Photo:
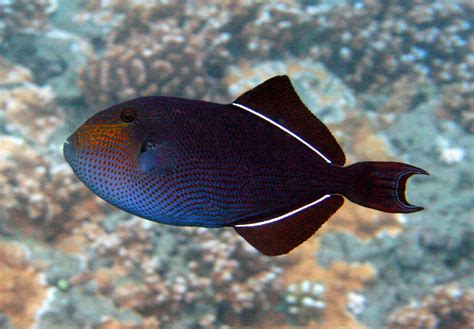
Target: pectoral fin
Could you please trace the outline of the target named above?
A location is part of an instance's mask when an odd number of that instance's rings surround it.
[[[146,140],[142,146],[138,161],[139,163],[139,167],[143,172],[150,173],[165,174],[173,171],[177,163],[178,155],[179,154],[178,149],[175,145],[169,142],[164,142],[156,144]]]

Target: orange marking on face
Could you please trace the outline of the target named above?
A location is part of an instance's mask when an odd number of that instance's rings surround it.
[[[74,143],[76,147],[81,148],[104,145],[104,142],[113,142],[116,144],[120,144],[125,145],[128,137],[129,137],[127,133],[130,125],[126,123],[121,123],[119,124],[94,124],[84,125],[78,130],[74,136]]]

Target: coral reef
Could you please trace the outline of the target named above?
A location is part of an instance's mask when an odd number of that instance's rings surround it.
[[[61,234],[66,235],[73,227],[91,219],[91,217],[100,217],[105,214],[101,207],[107,208],[94,197],[73,175],[67,166],[61,163],[57,164],[35,150],[22,139],[10,136],[0,136],[2,151],[0,158],[0,180],[2,184],[2,198],[0,202],[0,206],[4,215],[2,219],[4,225],[11,230],[18,230],[41,239],[49,240],[58,238]]]
[[[434,115],[439,98],[439,89],[425,84],[418,86],[411,84],[416,95],[406,111],[402,110],[389,125],[380,125],[381,131],[379,135],[390,147],[391,152],[398,159],[413,163],[430,171],[434,178],[426,180],[413,179],[407,193],[408,200],[426,207],[425,211],[409,216],[397,216],[400,221],[398,229],[390,224],[389,231],[402,229],[397,236],[375,234],[374,237],[360,241],[352,235],[353,229],[344,230],[344,226],[349,227],[349,223],[341,227],[339,234],[328,228],[338,224],[336,217],[322,228],[328,230],[321,238],[321,245],[325,247],[319,249],[317,257],[319,263],[327,267],[337,261],[348,262],[370,262],[377,270],[379,277],[363,293],[366,299],[365,309],[359,316],[360,322],[371,327],[385,326],[387,316],[396,308],[412,299],[417,299],[431,292],[433,286],[458,279],[473,271],[472,259],[474,229],[472,224],[473,202],[472,192],[473,184],[471,165],[474,149],[474,140],[472,135],[467,134],[458,126],[447,120],[441,121]],[[373,104],[367,108],[371,111],[379,104],[387,104],[385,96],[378,99],[372,99]],[[449,149],[462,150],[462,160],[457,154]],[[345,209],[341,209],[338,213],[344,218]],[[362,218],[354,218],[355,222],[360,222]],[[360,238],[365,235],[355,234]]]
[[[472,37],[468,21],[473,9],[467,1],[452,2],[438,1],[429,4],[422,1],[384,3],[377,1],[366,1],[357,6],[345,6],[328,11],[325,16],[327,24],[320,26],[327,47],[315,47],[313,52],[316,57],[321,59],[337,72],[343,72],[346,81],[356,88],[366,88],[373,82],[382,83],[400,76],[413,73],[431,76],[436,82],[447,83],[455,81],[467,81],[471,79],[468,73],[470,65],[468,43]]]
[[[34,323],[37,312],[40,310],[47,296],[47,292],[40,274],[38,274],[36,269],[31,265],[27,255],[27,250],[18,243],[11,242],[0,240],[0,312],[7,315],[11,324],[16,328],[28,328]]]
[[[285,298],[285,308],[289,316],[299,324],[308,322],[308,320],[317,318],[325,307],[324,298],[324,286],[318,282],[312,282],[305,280],[298,283],[292,283],[287,288]]]
[[[179,229],[162,227],[139,219],[120,223],[116,223],[117,227],[108,233],[102,230],[83,230],[91,245],[89,264],[90,271],[74,279],[77,285],[94,279],[101,293],[112,298],[119,307],[133,310],[147,318],[152,317],[161,324],[176,324],[183,309],[197,316],[196,325],[206,323],[213,324],[220,323],[249,325],[257,323],[261,315],[271,310],[278,300],[281,288],[278,278],[282,270],[276,262],[258,254],[233,232],[229,231],[219,232],[203,229],[185,228]]]
[[[57,4],[57,0],[16,0],[12,1],[4,1],[0,2],[0,41],[11,37],[16,33],[20,32],[27,33],[35,32],[38,30],[45,29],[48,25],[48,15],[55,11]]]
[[[349,114],[355,110],[356,101],[353,94],[342,81],[332,74],[320,63],[306,59],[298,61],[294,60],[288,60],[284,62],[278,61],[266,61],[251,65],[247,63],[231,67],[225,77],[225,83],[228,87],[229,91],[231,97],[236,98],[246,91],[251,89],[258,84],[275,75],[289,75],[300,97],[310,110],[314,113],[323,121],[331,126],[342,122]]]
[[[176,27],[164,25],[158,29],[154,29],[151,35],[131,37],[127,42],[110,46],[105,56],[92,58],[82,73],[80,85],[83,89],[89,104],[95,108],[100,109],[126,99],[140,96],[157,94],[183,96],[194,98],[210,98],[210,91],[218,93],[219,89],[217,83],[208,77],[204,70],[203,53],[201,41],[177,32]],[[160,40],[159,44],[155,40]]]
[[[394,311],[388,319],[388,325],[390,329],[401,328],[457,328],[455,329],[472,328],[474,325],[474,291],[469,289],[463,289],[455,285],[449,285],[451,286],[437,287],[432,294],[426,297],[421,302],[415,302]]]
[[[334,262],[328,266],[322,266],[315,261],[310,261],[310,259],[316,260],[314,256],[317,251],[324,246],[319,239],[313,239],[312,241],[308,241],[292,254],[290,258],[292,262],[286,266],[282,278],[288,289],[294,284],[298,285],[305,281],[313,282],[319,282],[324,288],[324,293],[322,301],[325,306],[312,315],[298,320],[304,320],[304,322],[298,322],[298,324],[310,328],[336,328],[340,327],[359,328],[363,326],[356,320],[357,311],[364,307],[364,299],[361,303],[360,295],[364,298],[361,292],[369,285],[377,279],[377,272],[375,268],[368,263],[360,263]],[[296,318],[292,314],[289,318],[293,322]]]
[[[5,129],[11,134],[20,135],[27,141],[33,141],[39,145],[47,146],[52,135],[63,122],[63,111],[59,106],[54,103],[54,95],[52,91],[49,87],[42,87],[32,84],[27,84],[7,89],[0,86],[0,106],[3,110],[2,116],[6,123]]]
[[[443,98],[438,107],[438,112],[437,114],[440,119],[448,119],[455,120],[472,133],[474,133],[474,81],[470,81],[466,83],[461,82],[459,83],[453,83],[442,89]]]
[[[0,179],[3,188],[0,203],[3,212],[2,225],[7,231],[12,229],[33,235],[42,239],[56,239],[60,233],[66,233],[76,225],[90,218],[92,214],[104,214],[96,200],[76,178],[66,165],[59,161],[59,149],[54,148],[53,137],[58,139],[57,132],[65,122],[64,109],[56,104],[54,94],[48,86],[42,87],[31,82],[31,72],[23,67],[13,65],[1,58],[0,67],[0,100],[2,128],[8,135],[0,135],[2,150],[0,157]],[[63,141],[64,136],[58,138]]]
[[[297,2],[259,3],[245,1],[217,3],[212,1],[145,4],[140,1],[101,3],[88,7],[92,16],[114,13],[123,19],[110,24],[115,28],[105,42],[106,55],[93,57],[83,75],[82,85],[90,103],[92,99],[101,99],[101,105],[141,94],[169,94],[192,97],[214,97],[206,92],[206,88],[218,86],[226,67],[240,62],[242,58],[263,60],[289,55],[321,61],[354,89],[361,91],[391,83],[401,78],[428,78],[444,86],[443,110],[470,130],[474,108],[471,100],[474,92],[472,73],[474,63],[471,55],[474,43],[474,37],[469,22],[474,10],[468,1],[447,2],[439,0],[432,3],[414,1],[405,3],[393,2],[365,1],[357,4],[317,5]],[[109,69],[114,66],[120,68],[119,73]],[[183,65],[176,57],[183,59],[187,65]],[[176,50],[186,56],[176,56]],[[160,45],[156,45],[156,40],[161,40]],[[133,49],[132,55],[127,49]]]
[[[0,241],[0,327],[73,328],[176,328],[240,326],[278,327],[296,325],[309,328],[435,326],[473,327],[473,292],[463,287],[472,285],[474,251],[472,162],[474,158],[473,122],[473,1],[300,1],[230,1],[62,0],[0,1],[0,187],[0,238],[19,239],[21,243]],[[407,198],[427,208],[424,212],[408,216],[385,214],[346,203],[316,235],[289,255],[273,259],[261,256],[232,231],[169,227],[133,218],[102,203],[79,182],[62,160],[60,146],[68,131],[92,112],[121,100],[147,94],[173,95],[227,102],[275,74],[289,74],[301,98],[322,121],[327,123],[346,153],[348,163],[376,159],[408,162],[427,169],[433,176],[411,180]],[[460,286],[439,286],[454,281]]]
[[[164,2],[151,5],[124,6],[129,9],[122,22],[107,39],[105,55],[99,56],[93,56],[81,74],[80,84],[89,103],[95,107],[103,107],[125,99],[145,95],[161,94],[188,97],[193,98],[216,99],[216,95],[225,94],[225,89],[219,84],[219,80],[209,72],[209,54],[218,55],[211,50],[205,33],[195,33],[203,24],[205,17],[192,19],[183,2],[169,3]],[[111,6],[114,10],[123,10],[121,5]]]
[[[348,203],[336,213],[333,219],[325,225],[322,232],[326,233],[331,232],[348,232],[363,240],[368,240],[380,235],[390,234],[395,236],[404,230],[403,215],[382,213],[370,209],[366,209],[354,204]]]
[[[0,86],[4,89],[7,85],[11,85],[19,83],[32,82],[33,78],[30,71],[18,65],[15,65],[11,63],[4,58],[0,56]]]

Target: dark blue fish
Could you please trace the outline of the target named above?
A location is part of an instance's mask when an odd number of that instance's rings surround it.
[[[391,162],[362,162],[344,167],[345,156],[332,134],[304,105],[295,92],[287,76],[277,76],[248,91],[230,104],[221,104],[170,97],[142,97],[115,105],[91,117],[64,144],[64,156],[80,180],[99,196],[119,208],[136,215],[153,221],[177,226],[232,227],[259,251],[267,255],[280,255],[288,252],[311,236],[343,203],[344,197],[363,206],[387,212],[411,213],[423,209],[407,203],[404,193],[407,179],[413,174],[428,174],[424,170],[406,164]]]

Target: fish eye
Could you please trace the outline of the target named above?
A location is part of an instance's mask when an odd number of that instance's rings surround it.
[[[128,123],[129,123],[135,120],[136,116],[136,114],[134,110],[132,109],[125,109],[121,112],[120,117],[120,118],[123,122]]]

